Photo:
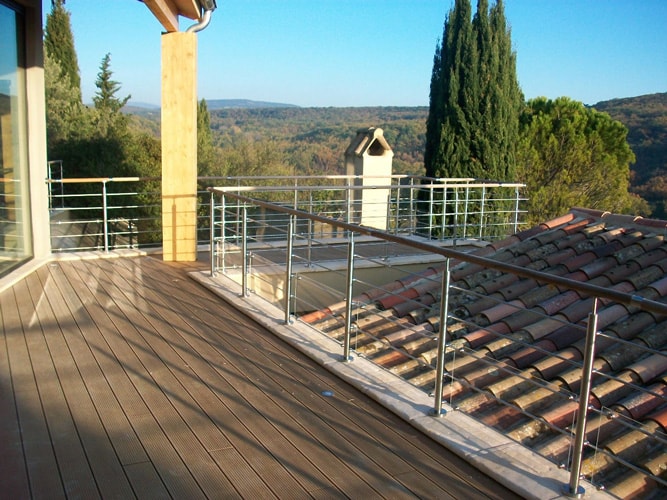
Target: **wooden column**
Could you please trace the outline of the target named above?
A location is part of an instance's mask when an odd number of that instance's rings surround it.
[[[197,260],[196,226],[197,190],[197,66],[197,39],[195,33],[174,32],[162,35],[162,113],[161,118],[162,156],[162,206],[163,260],[188,262]]]

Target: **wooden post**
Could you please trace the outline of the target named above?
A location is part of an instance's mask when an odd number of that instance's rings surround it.
[[[188,262],[195,261],[197,257],[196,225],[197,221],[197,81],[197,39],[195,33],[175,32],[162,35],[162,117],[161,121],[162,153],[162,210],[163,260]]]

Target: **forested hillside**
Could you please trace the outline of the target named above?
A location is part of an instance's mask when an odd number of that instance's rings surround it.
[[[664,203],[667,198],[667,92],[636,97],[612,100],[601,102],[593,106],[596,110],[608,113],[611,117],[623,123],[629,130],[628,141],[636,157],[636,161],[631,167],[633,175],[631,182],[631,190],[638,194],[649,202],[653,210],[653,216],[662,219],[667,218],[667,211]]]
[[[394,152],[394,172],[405,174],[423,174],[423,157],[426,121],[428,107],[384,107],[322,108],[278,107],[257,108],[253,107],[209,109],[213,141],[218,148],[220,157],[215,171],[207,174],[224,175],[257,175],[267,168],[282,164],[281,173],[308,175],[343,174],[345,150],[360,128],[381,127]],[[138,117],[140,127],[154,130],[157,117],[154,110],[133,111]],[[264,174],[277,173],[264,171]]]
[[[386,137],[394,152],[394,172],[400,173],[424,174],[423,158],[428,107],[301,108],[297,107],[268,107],[236,108],[210,109],[210,121],[214,145],[219,148],[219,161],[216,165],[215,175],[234,175],[267,173],[263,167],[274,168],[280,164],[279,173],[316,174],[343,173],[344,151],[355,135],[357,129],[374,126],[382,128]],[[650,202],[654,217],[667,218],[665,203],[667,196],[667,93],[642,96],[601,102],[593,106],[596,110],[605,112],[629,128],[628,141],[637,158],[632,167],[631,190]],[[131,112],[137,116],[135,126],[157,135],[159,126],[159,112],[154,109],[135,109]]]

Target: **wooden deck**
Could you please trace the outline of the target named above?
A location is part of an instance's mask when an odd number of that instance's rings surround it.
[[[312,498],[511,498],[515,495],[329,373],[187,277],[188,266],[165,263],[154,257],[51,261],[0,295],[0,496],[7,498]]]

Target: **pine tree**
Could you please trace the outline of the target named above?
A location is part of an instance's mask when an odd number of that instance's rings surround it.
[[[108,52],[102,60],[95,84],[98,89],[93,98],[93,102],[98,115],[98,133],[103,136],[107,135],[111,131],[117,133],[126,131],[127,127],[127,118],[122,114],[121,110],[132,96],[129,95],[120,100],[116,95],[121,88],[120,83],[112,79],[111,62],[110,55]]]
[[[431,82],[429,115],[427,121],[425,160],[426,175],[441,177],[468,177],[506,181],[513,180],[518,133],[518,121],[523,99],[517,80],[515,55],[512,50],[510,33],[506,25],[502,1],[498,0],[489,11],[488,0],[479,0],[474,18],[469,0],[456,0],[445,21],[442,41],[436,48]]]
[[[52,0],[52,8],[46,19],[45,36],[44,44],[46,53],[58,64],[62,72],[61,77],[66,77],[70,83],[75,95],[80,102],[81,100],[81,86],[78,61],[74,45],[74,37],[71,29],[70,14],[64,7],[65,0]]]

